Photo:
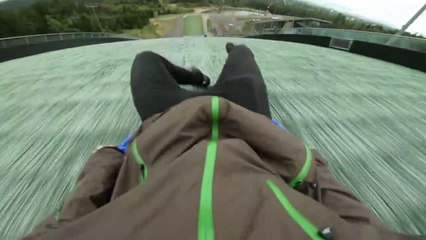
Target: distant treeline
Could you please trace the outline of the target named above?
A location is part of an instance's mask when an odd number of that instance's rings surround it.
[[[224,6],[223,0],[99,0],[26,0],[29,6],[21,7],[23,1],[11,1],[8,6],[9,10],[1,10],[4,3],[0,3],[0,38],[13,36],[62,32],[75,32],[79,31],[90,32],[104,31],[111,32],[120,32],[124,30],[141,28],[148,24],[150,18],[157,14],[179,13],[191,11],[191,7],[206,5]],[[272,13],[292,16],[316,18],[331,21],[336,28],[350,29],[388,33],[395,33],[397,29],[392,29],[335,11],[310,4],[305,2],[294,0],[287,0],[283,2],[273,1],[257,0],[225,0],[225,5],[237,7],[245,7],[268,11]],[[20,2],[20,5],[13,8],[12,2]]]
[[[97,32],[101,31],[112,32],[120,32],[126,29],[142,28],[149,23],[149,18],[151,18],[157,13],[165,14],[170,13],[175,13],[188,10],[180,7],[169,8],[165,7],[157,0],[147,0],[143,1],[137,0],[119,0],[115,1],[101,0],[96,1],[72,0],[54,0],[50,1],[39,1],[29,6],[16,8],[11,10],[0,10],[0,37],[7,37],[25,35],[61,32]]]

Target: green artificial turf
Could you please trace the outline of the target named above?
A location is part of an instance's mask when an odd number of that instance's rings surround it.
[[[426,74],[421,72],[389,63],[336,50],[300,44],[249,39],[203,38],[180,38],[136,41],[96,45],[57,51],[0,63],[0,150],[0,239],[18,239],[27,233],[38,223],[57,209],[73,188],[79,172],[94,149],[100,144],[118,144],[130,133],[136,130],[140,123],[132,103],[129,86],[130,70],[134,56],[140,51],[147,50],[158,52],[177,64],[188,66],[195,65],[215,80],[219,75],[226,58],[225,43],[229,41],[246,43],[253,51],[266,81],[273,115],[311,147],[317,148],[327,159],[333,174],[347,186],[393,230],[414,234],[426,234],[426,170]]]
[[[183,35],[186,36],[199,36],[204,34],[201,15],[188,15],[184,17],[184,24]]]

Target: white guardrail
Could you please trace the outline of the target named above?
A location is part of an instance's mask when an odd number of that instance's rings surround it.
[[[61,33],[43,34],[35,35],[21,36],[5,38],[0,38],[0,48],[7,48],[16,46],[32,44],[48,42],[66,40],[76,39],[99,38],[112,38],[135,39],[139,39],[139,38],[126,35],[113,33],[95,32],[74,32],[70,33]]]

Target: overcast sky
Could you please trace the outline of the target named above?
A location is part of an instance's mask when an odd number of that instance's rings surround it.
[[[324,6],[360,15],[368,18],[386,23],[392,26],[400,28],[403,25],[426,3],[426,0],[304,0]],[[426,10],[411,26],[407,31],[414,32],[419,32],[426,35]]]

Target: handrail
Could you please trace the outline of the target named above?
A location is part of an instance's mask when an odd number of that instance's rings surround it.
[[[24,36],[20,36],[4,38],[0,38],[0,48],[5,48],[23,45],[55,41],[75,39],[99,38],[108,38],[112,37],[114,38],[133,39],[137,39],[139,38],[126,35],[114,33],[96,32],[71,32],[69,33],[59,33],[41,34]]]
[[[15,39],[26,38],[37,37],[50,36],[65,35],[82,34],[100,34],[104,35],[109,34],[111,33],[95,32],[66,32],[64,33],[57,33],[39,34],[29,35],[21,36],[17,36],[4,38],[0,38],[0,41],[5,40]]]
[[[285,28],[269,33],[290,34],[294,34],[309,35],[324,36],[328,37],[362,41],[401,48],[407,49],[419,52],[426,52],[426,39],[417,38],[405,36],[396,36],[391,34],[363,31],[342,29],[320,28],[303,28],[283,29]],[[395,39],[389,44],[389,39]]]

